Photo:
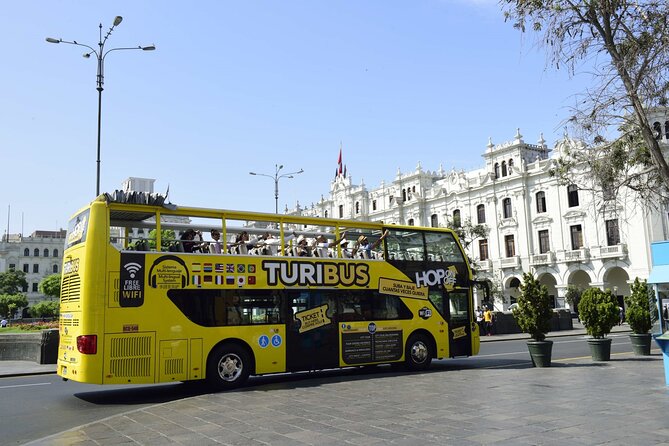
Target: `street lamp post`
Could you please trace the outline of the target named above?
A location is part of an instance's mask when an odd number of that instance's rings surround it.
[[[131,47],[122,47],[114,48],[104,51],[104,46],[107,40],[113,31],[124,19],[120,16],[116,16],[112,25],[104,36],[102,31],[103,25],[99,23],[99,35],[98,50],[88,45],[80,43],[76,41],[69,41],[47,37],[46,40],[49,43],[65,43],[85,47],[91,51],[83,54],[83,57],[89,58],[94,54],[97,59],[97,76],[98,106],[97,139],[97,155],[96,196],[100,195],[100,166],[101,144],[101,127],[102,95],[104,80],[104,64],[105,58],[111,51],[126,50],[135,50],[152,51],[156,49],[155,45]]]
[[[275,164],[275,171],[274,175],[265,174],[253,172],[249,172],[250,175],[267,177],[273,179],[275,187],[274,189],[275,203],[275,212],[278,216],[278,214],[279,180],[282,178],[294,178],[294,175],[300,174],[304,172],[303,168],[295,172],[285,173],[280,175],[280,171],[283,169],[283,165]]]

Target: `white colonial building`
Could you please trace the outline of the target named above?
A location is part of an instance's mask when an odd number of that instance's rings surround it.
[[[23,289],[30,305],[50,298],[40,293],[38,287],[41,280],[50,275],[60,273],[63,259],[66,231],[61,229],[57,231],[50,231],[38,230],[26,237],[19,234],[4,234],[0,246],[0,272],[6,272],[11,270],[22,271],[26,274],[27,287]]]
[[[630,285],[636,277],[647,279],[651,268],[650,242],[669,239],[669,224],[666,203],[653,210],[636,205],[633,194],[626,190],[607,196],[559,182],[549,171],[565,148],[579,146],[567,138],[557,143],[554,150],[549,149],[542,136],[536,144],[527,144],[518,130],[513,140],[497,145],[489,142],[483,156],[486,165],[479,170],[465,171],[424,170],[420,162],[414,170],[406,173],[398,172],[390,182],[382,182],[378,188],[368,189],[364,184],[354,185],[351,176],[339,175],[331,182],[328,196],[306,208],[297,207],[287,213],[311,216],[376,221],[395,224],[441,227],[470,220],[472,224],[485,224],[490,231],[486,237],[473,240],[467,249],[480,279],[489,279],[501,289],[504,299],[495,303],[498,310],[506,309],[515,299],[523,273],[532,271],[548,289],[556,308],[566,307],[565,290],[570,286],[610,288],[619,298],[630,293]],[[654,120],[665,124],[668,131],[658,136],[664,144],[669,143],[669,119],[664,112]]]

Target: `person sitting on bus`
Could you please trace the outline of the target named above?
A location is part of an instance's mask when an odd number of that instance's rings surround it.
[[[220,240],[220,232],[216,229],[211,229],[210,234],[212,238],[213,242],[209,244],[209,252],[213,254],[221,254],[222,252]]]
[[[335,247],[344,239],[346,235],[346,231],[344,231],[340,237],[329,243],[326,236],[322,234],[318,235],[313,241],[311,248],[312,255],[319,257],[332,257],[332,252],[331,248]]]
[[[197,243],[193,241],[196,234],[194,229],[188,229],[182,233],[180,239],[181,243],[181,247],[183,250],[183,252],[192,253],[196,244]]]
[[[247,231],[243,231],[237,235],[235,241],[231,246],[231,253],[236,254],[248,254],[248,248],[247,243],[249,240],[249,236]]]
[[[311,252],[309,248],[307,238],[302,235],[300,235],[297,240],[297,244],[293,249],[293,256],[310,256]]]
[[[366,235],[360,235],[353,249],[353,257],[356,253],[360,253],[361,257],[367,259],[371,259],[376,258],[373,252],[381,243],[389,233],[388,230],[385,230],[381,237],[375,241],[371,245]]]
[[[339,245],[341,250],[341,258],[345,258],[348,259],[353,258],[352,251],[352,250],[349,246],[350,242],[344,238],[340,241]],[[333,248],[333,257],[338,257],[339,255],[335,248],[334,250]]]

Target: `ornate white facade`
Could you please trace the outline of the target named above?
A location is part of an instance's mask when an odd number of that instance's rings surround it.
[[[66,231],[61,229],[57,231],[45,231],[39,230],[26,237],[19,234],[4,235],[0,243],[0,272],[6,272],[11,270],[22,271],[26,273],[27,288],[23,290],[30,305],[50,298],[39,292],[39,283],[46,277],[52,274],[60,274],[62,265]]]
[[[568,285],[574,285],[584,288],[591,286],[611,289],[619,298],[630,293],[630,285],[636,277],[647,279],[651,268],[650,242],[669,239],[669,224],[666,204],[653,211],[636,205],[632,194],[624,191],[606,199],[593,192],[562,184],[548,173],[565,147],[576,147],[576,142],[566,139],[558,142],[554,150],[549,150],[542,136],[537,144],[527,144],[518,130],[512,141],[497,145],[489,143],[483,155],[485,166],[479,170],[446,172],[440,167],[435,171],[424,170],[420,163],[413,171],[406,173],[398,171],[393,180],[370,190],[364,184],[354,185],[351,176],[338,175],[331,183],[329,195],[307,208],[296,207],[290,214],[375,221],[396,224],[444,227],[455,220],[484,224],[490,229],[487,237],[473,240],[467,249],[469,257],[474,260],[478,278],[489,278],[500,287],[504,295],[504,302],[495,302],[497,309],[504,310],[514,301],[524,272],[533,271],[548,289],[556,307],[567,307],[564,297]],[[655,120],[667,124],[667,132],[659,137],[666,147],[669,142],[669,119],[663,114]]]

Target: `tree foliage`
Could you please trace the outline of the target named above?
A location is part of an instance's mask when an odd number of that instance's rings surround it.
[[[565,293],[565,299],[570,306],[571,310],[577,311],[578,305],[582,294],[582,290],[578,287],[574,285],[569,285]]]
[[[21,271],[10,270],[0,274],[0,295],[12,295],[21,293],[28,285],[27,281],[25,277],[25,273]]]
[[[28,302],[26,296],[22,294],[0,294],[0,316],[9,318],[13,318],[18,311],[28,306]]]
[[[161,230],[160,234],[161,238],[161,250],[168,250],[173,243],[176,239],[176,236],[174,231],[170,229],[166,230]],[[155,249],[157,245],[157,233],[156,229],[152,229],[149,233],[149,249]]]
[[[513,315],[519,327],[523,332],[528,333],[535,341],[543,341],[550,330],[550,322],[552,317],[551,300],[546,286],[539,283],[532,273],[524,273],[522,282],[519,288],[521,292],[517,298],[517,307],[513,309]]]
[[[466,218],[463,225],[460,221],[454,221],[456,222],[449,221],[447,227],[453,230],[457,235],[465,251],[469,247],[474,240],[478,238],[486,238],[490,230],[485,224],[473,224],[470,218]]]
[[[41,280],[38,287],[40,292],[46,296],[57,298],[61,297],[60,296],[61,282],[61,274],[52,274],[47,276]]]
[[[579,305],[579,316],[585,327],[588,334],[595,338],[604,338],[619,321],[619,309],[616,298],[610,290],[603,291],[598,288],[589,288],[582,293]]]
[[[651,309],[651,302],[654,302],[654,295],[652,291],[648,286],[646,281],[640,281],[637,277],[631,287],[631,295],[625,297],[625,303],[627,307],[626,317],[631,329],[634,333],[641,334],[647,333],[652,328]]]
[[[538,42],[547,49],[548,59],[556,69],[567,68],[572,76],[579,66],[586,66],[592,73],[593,85],[581,94],[569,122],[591,150],[584,152],[585,161],[591,161],[592,172],[591,176],[602,191],[629,185],[634,190],[642,189],[641,196],[649,194],[666,196],[669,185],[669,167],[659,145],[657,131],[648,120],[648,112],[667,105],[667,92],[669,88],[669,0],[580,0],[500,0],[506,20],[524,33],[528,28],[542,36]],[[619,131],[618,137],[607,137],[613,130]]]
[[[36,318],[49,317],[53,317],[58,316],[59,312],[59,303],[55,301],[42,301],[35,304],[30,307],[30,312],[31,316]]]

